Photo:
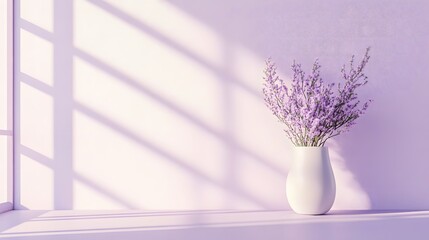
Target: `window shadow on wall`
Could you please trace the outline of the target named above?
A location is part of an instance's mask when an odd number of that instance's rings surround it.
[[[73,182],[79,182],[94,191],[126,208],[132,209],[139,208],[135,204],[117,195],[107,186],[103,186],[93,181],[89,177],[76,172],[73,168],[74,153],[73,138],[74,129],[73,112],[78,111],[123,136],[128,140],[136,143],[175,165],[180,169],[190,174],[195,181],[203,181],[219,187],[229,193],[244,199],[261,208],[270,208],[270,204],[236,184],[235,176],[240,166],[236,165],[236,154],[240,153],[249,157],[275,175],[286,176],[283,168],[269,161],[259,153],[244,146],[235,140],[231,132],[233,132],[231,100],[231,88],[239,88],[256,98],[260,97],[258,92],[236,79],[225,69],[212,65],[201,58],[150,27],[102,1],[90,1],[90,2],[145,33],[149,34],[160,42],[191,59],[195,60],[206,68],[216,73],[222,81],[224,96],[223,100],[225,131],[215,130],[202,120],[180,107],[171,100],[160,95],[146,87],[126,74],[84,51],[73,46],[73,1],[54,1],[54,21],[53,32],[49,32],[26,20],[20,18],[20,1],[16,1],[15,10],[15,32],[16,42],[20,43],[20,29],[23,29],[53,44],[53,85],[51,86],[21,71],[18,57],[15,75],[20,82],[16,82],[16,114],[17,132],[15,157],[16,163],[16,204],[17,208],[25,208],[21,203],[20,193],[21,189],[20,183],[21,175],[20,169],[21,163],[21,155],[27,157],[52,170],[53,176],[54,209],[73,209]],[[221,141],[228,153],[227,158],[228,166],[226,170],[227,177],[221,181],[213,179],[167,150],[136,134],[131,130],[82,103],[75,101],[73,95],[74,83],[73,60],[74,56],[116,78],[162,105],[192,124],[197,128]],[[53,157],[51,158],[21,143],[20,136],[20,84],[25,84],[53,98]],[[20,55],[19,44],[15,54]],[[230,60],[226,54],[226,61]]]

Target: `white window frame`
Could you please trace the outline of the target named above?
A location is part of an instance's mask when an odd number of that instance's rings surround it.
[[[3,94],[0,101],[6,101],[7,106],[6,109],[6,113],[0,113],[6,115],[4,119],[6,122],[6,130],[4,127],[0,128],[0,138],[7,138],[7,149],[4,155],[6,159],[1,159],[6,161],[6,200],[5,202],[0,202],[0,213],[13,210],[14,180],[13,172],[14,174],[14,129],[13,122],[14,108],[13,101],[14,97],[13,78],[14,72],[13,63],[14,59],[13,38],[14,33],[13,14],[13,8],[14,0],[1,0],[0,15],[0,37],[2,38],[0,42],[0,52],[1,64],[6,65],[1,68],[7,71],[0,71],[0,81],[5,81],[6,89],[0,89]],[[0,187],[4,187],[5,183],[1,183]],[[0,171],[2,175],[5,171]]]

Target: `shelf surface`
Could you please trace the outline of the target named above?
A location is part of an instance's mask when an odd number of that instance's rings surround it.
[[[104,240],[125,239],[129,240],[140,239],[205,239],[265,239],[269,240],[284,239],[302,240],[323,239],[336,240],[334,239],[429,239],[429,211],[333,211],[326,215],[316,216],[297,215],[289,211],[233,211],[226,210],[188,211],[144,211],[140,210],[80,211],[75,210],[57,211],[46,211],[18,210],[0,214],[0,239],[13,239],[44,240],[81,239]]]

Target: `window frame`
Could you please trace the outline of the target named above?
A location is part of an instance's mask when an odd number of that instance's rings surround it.
[[[14,63],[14,25],[13,20],[14,0],[3,0],[0,10],[0,36],[2,38],[0,49],[4,49],[6,51],[0,51],[0,57],[5,65],[4,68],[6,71],[2,73],[0,71],[0,81],[5,81],[3,85],[5,85],[7,89],[1,89],[3,95],[2,100],[6,99],[6,106],[5,113],[0,113],[6,115],[4,120],[6,124],[0,128],[0,138],[6,138],[6,151],[4,159],[0,159],[5,161],[6,170],[5,171],[1,170],[0,174],[6,172],[6,184],[1,183],[2,187],[6,186],[6,196],[1,196],[6,198],[6,202],[0,202],[0,214],[14,209],[14,203],[14,138],[14,83]]]

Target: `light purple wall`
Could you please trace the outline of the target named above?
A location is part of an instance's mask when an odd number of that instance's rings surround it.
[[[43,209],[103,209],[126,208],[155,209],[288,209],[284,186],[293,148],[270,113],[264,106],[260,92],[262,71],[265,59],[270,56],[277,62],[282,76],[289,80],[291,64],[294,58],[308,69],[316,56],[321,60],[323,77],[328,80],[338,80],[340,68],[354,53],[361,57],[366,47],[372,46],[371,59],[367,71],[370,82],[360,93],[363,98],[375,100],[367,113],[350,133],[337,138],[329,144],[338,186],[338,194],[334,209],[427,209],[429,205],[428,171],[429,163],[425,150],[429,109],[425,108],[429,57],[429,3],[423,0],[401,1],[285,1],[281,0],[263,1],[110,1],[92,0],[84,1],[16,0],[16,70],[15,74],[17,139],[16,146],[16,204],[18,208]]]

